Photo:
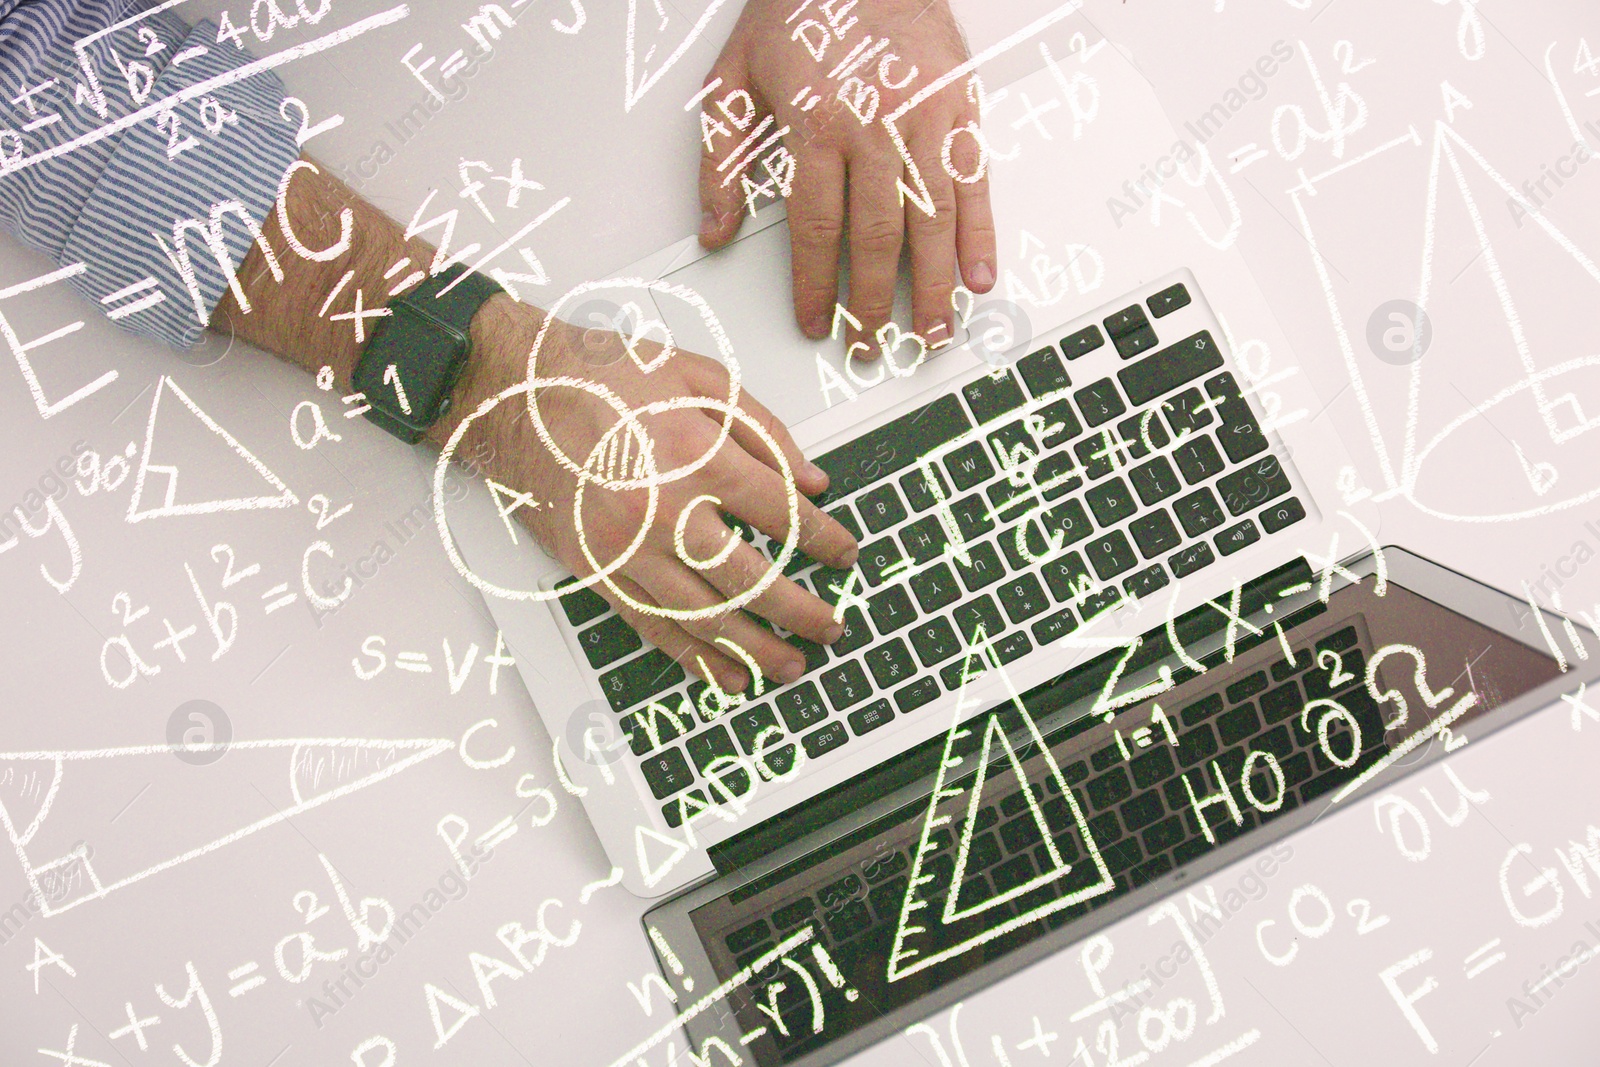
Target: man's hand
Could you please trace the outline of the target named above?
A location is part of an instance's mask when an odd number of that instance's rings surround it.
[[[977,134],[978,108],[963,77],[924,99],[894,124],[931,198],[932,215],[899,194],[897,180],[918,188],[884,119],[926,85],[965,61],[968,53],[946,0],[866,0],[834,7],[837,19],[800,0],[750,0],[706,83],[722,82],[705,100],[701,176],[702,244],[718,249],[735,235],[746,206],[739,181],[727,182],[719,164],[769,113],[777,118],[774,128],[791,127],[785,143],[797,162],[788,204],[796,317],[807,336],[819,339],[830,334],[838,292],[839,247],[849,215],[849,310],[863,325],[847,339],[867,343],[865,359],[877,354],[873,334],[890,318],[902,244],[909,244],[913,284],[913,329],[933,348],[953,338],[952,288],[959,282],[978,294],[994,286],[996,251],[983,154]],[[864,40],[867,51],[887,43],[851,75],[831,75]],[[747,122],[741,97],[725,112],[718,103],[741,91],[748,94],[754,110]]]
[[[749,682],[746,653],[769,682],[793,682],[805,668],[801,652],[728,602],[755,586],[774,564],[730,529],[721,513],[736,517],[782,544],[789,531],[789,498],[780,460],[747,421],[678,398],[730,399],[730,378],[722,363],[677,350],[648,374],[633,360],[621,335],[551,320],[532,367],[537,379],[573,378],[587,385],[545,385],[536,389],[532,413],[525,393],[511,395],[463,432],[462,446],[491,454],[489,477],[519,491],[533,491],[540,507],[519,513],[544,548],[580,577],[606,568],[615,589],[602,580],[592,584],[641,635],[698,675],[711,674],[725,692],[743,691]],[[475,376],[459,393],[451,424],[471,414],[487,398],[526,379],[538,331],[547,315],[499,295],[483,307],[473,321]],[[831,643],[843,633],[828,605],[781,574],[747,606],[749,611],[814,642]],[[846,568],[856,560],[856,545],[846,530],[800,494],[796,550],[831,566]],[[827,475],[805,459],[782,422],[749,395],[738,392],[735,404],[778,445],[797,493],[815,495],[827,487]],[[647,366],[661,353],[660,345],[640,339],[633,350]],[[632,429],[617,409],[637,410],[658,405]],[[536,413],[550,436],[544,442],[531,416]],[[657,484],[654,514],[649,515],[650,482]]]

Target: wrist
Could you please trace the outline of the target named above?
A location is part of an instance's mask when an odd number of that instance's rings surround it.
[[[473,316],[469,329],[471,347],[466,366],[452,390],[450,408],[429,430],[424,438],[442,449],[464,420],[473,420],[457,441],[454,457],[475,468],[490,464],[509,449],[518,415],[525,409],[526,399],[519,394],[505,399],[478,418],[471,417],[487,401],[526,379],[526,358],[543,317],[539,311],[500,292],[484,303]]]

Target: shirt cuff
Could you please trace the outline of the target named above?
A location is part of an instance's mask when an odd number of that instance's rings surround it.
[[[89,268],[71,282],[100,303],[108,293],[143,285],[128,301],[149,297],[152,278],[163,300],[118,322],[127,329],[185,348],[201,339],[213,310],[229,286],[225,262],[237,270],[255,239],[254,231],[275,207],[281,179],[299,154],[296,125],[279,114],[286,90],[275,72],[263,71],[179,104],[127,129],[89,196],[62,250],[60,262],[84,261]],[[208,19],[194,26],[171,55],[183,61],[169,62],[151,87],[145,106],[212,79],[221,78],[254,60],[254,56],[217,39],[217,25]]]

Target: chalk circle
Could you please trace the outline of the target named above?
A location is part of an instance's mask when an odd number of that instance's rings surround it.
[[[166,727],[166,739],[176,759],[193,766],[207,766],[220,760],[226,752],[232,740],[231,720],[221,707],[208,700],[194,698],[178,706],[169,717]]]
[[[1431,344],[1432,336],[1431,320],[1424,309],[1411,300],[1397,299],[1380,304],[1372,313],[1367,323],[1366,336],[1369,348],[1378,359],[1393,366],[1405,366],[1415,363],[1423,357]]]
[[[442,545],[455,571],[485,594],[512,601],[546,601],[602,582],[619,600],[640,613],[682,622],[740,609],[769,589],[795,553],[799,532],[798,493],[786,455],[760,421],[726,401],[705,397],[678,397],[630,410],[608,387],[581,379],[564,378],[518,383],[485,400],[456,426],[441,452],[434,471],[433,512]],[[490,581],[465,565],[445,518],[445,479],[454,452],[469,426],[507,399],[534,389],[565,386],[582,389],[609,403],[620,418],[594,445],[585,468],[611,455],[611,442],[619,432],[627,431],[640,447],[639,462],[647,475],[641,479],[607,481],[580,470],[573,512],[579,546],[594,572],[558,590],[510,589]],[[734,420],[744,422],[776,458],[786,492],[789,529],[772,563],[750,589],[717,605],[696,609],[672,609],[637,601],[618,587],[611,577],[640,548],[655,518],[661,480],[655,477],[653,442],[637,421],[640,415],[657,414],[686,407],[710,407],[726,415],[723,435]],[[603,566],[593,557],[582,522],[583,497],[590,483],[602,488],[643,489],[649,492],[646,515],[632,541],[616,559]]]

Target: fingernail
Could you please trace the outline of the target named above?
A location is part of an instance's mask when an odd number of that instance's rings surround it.
[[[703,212],[700,227],[700,234],[703,236],[709,236],[715,233],[719,228],[719,217],[715,212],[709,211]]]
[[[807,477],[814,481],[821,481],[825,483],[829,480],[827,473],[818,465],[808,460],[804,463],[803,472]]]
[[[845,627],[842,623],[833,623],[823,634],[823,643],[827,644],[831,644],[837,641],[844,635]]]
[[[816,312],[807,317],[803,327],[807,335],[815,340],[826,336],[829,332],[829,321],[826,312]]]
[[[989,289],[996,282],[993,267],[985,260],[977,263],[972,269],[971,273],[973,281],[977,287],[983,290]]]

